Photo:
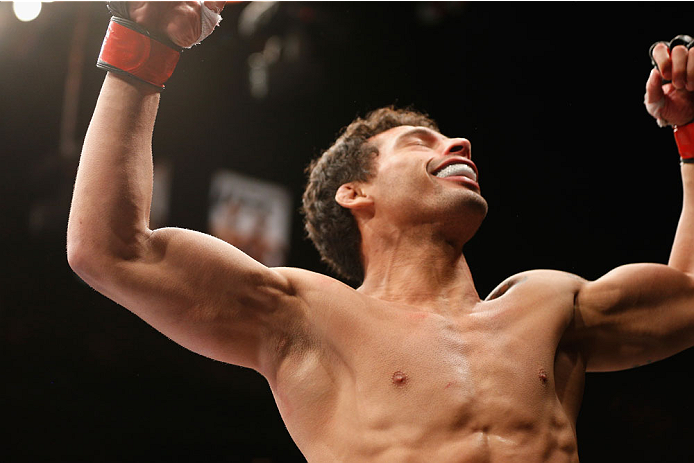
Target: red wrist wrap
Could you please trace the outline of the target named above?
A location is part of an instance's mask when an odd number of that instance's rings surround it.
[[[180,56],[180,51],[173,48],[135,29],[141,29],[134,22],[113,16],[109,25],[101,50],[97,64],[97,67],[115,72],[125,73],[157,87],[160,91],[164,89],[164,83],[171,77]]]
[[[674,127],[674,134],[680,156],[683,159],[694,159],[694,123],[689,123],[689,124]]]

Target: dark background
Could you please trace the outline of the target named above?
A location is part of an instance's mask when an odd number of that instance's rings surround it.
[[[650,66],[646,51],[653,41],[692,32],[692,3],[433,3],[403,3],[281,3],[246,37],[238,32],[239,18],[247,3],[228,5],[220,28],[202,45],[185,52],[163,96],[154,139],[155,158],[173,165],[170,225],[206,231],[210,174],[222,167],[287,185],[299,205],[304,168],[354,116],[386,104],[413,105],[433,115],[446,135],[469,137],[491,212],[466,252],[482,296],[508,275],[531,268],[555,268],[593,279],[619,265],[632,262],[666,262],[682,202],[678,158],[670,129],[659,129],[642,106],[644,87]],[[105,73],[93,67],[109,17],[103,3],[50,3],[34,22],[19,23],[8,2],[0,3],[0,167],[2,271],[0,289],[0,377],[4,431],[0,440],[0,461],[80,461],[291,462],[303,460],[284,428],[265,380],[253,371],[208,360],[177,346],[134,316],[88,288],[70,271],[65,258],[65,228],[79,149]],[[621,373],[589,374],[578,428],[580,457],[586,462],[693,462],[691,376],[693,349],[664,361]],[[301,44],[296,54],[283,56],[269,68],[269,92],[263,100],[250,96],[248,56],[262,50],[271,36]],[[301,217],[295,214],[289,265],[327,272],[302,232]],[[66,126],[66,77],[70,68],[81,81],[69,101],[77,103],[74,131]]]

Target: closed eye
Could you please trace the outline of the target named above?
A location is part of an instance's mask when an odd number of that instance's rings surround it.
[[[429,145],[422,140],[416,139],[409,143],[408,144],[408,145],[421,146],[427,146]]]
[[[432,147],[437,141],[437,137],[434,131],[421,127],[416,127],[399,136],[395,143],[395,147],[412,146],[419,146]]]
[[[419,136],[415,136],[405,142],[405,146],[418,147],[433,148],[433,145],[436,144],[436,140],[431,139],[423,138]]]

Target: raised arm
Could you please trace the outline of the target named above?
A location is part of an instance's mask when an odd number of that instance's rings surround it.
[[[686,137],[694,137],[694,48],[689,50],[683,45],[673,46],[671,50],[667,43],[660,43],[651,50],[657,67],[653,69],[647,82],[645,102],[649,113],[656,118],[661,126],[671,125],[676,127],[678,148],[683,159],[681,167],[684,194],[683,207],[668,265],[634,264],[617,268],[596,281],[584,284],[576,298],[575,329],[571,334],[586,358],[588,370],[601,371],[625,369],[663,359],[694,345],[694,162],[694,146],[687,147]]]
[[[86,282],[108,297],[127,308],[167,336],[190,350],[215,359],[253,368],[262,372],[272,361],[273,346],[292,335],[291,330],[301,316],[302,307],[293,292],[291,280],[279,271],[267,268],[225,242],[204,234],[173,228],[149,230],[149,217],[152,192],[152,135],[160,94],[153,85],[109,72],[105,80],[85,140],[76,180],[68,227],[67,245],[69,264]],[[138,4],[133,19],[153,25],[184,46],[192,43],[187,37],[198,37],[200,16],[189,4],[158,4],[147,11],[147,5]]]

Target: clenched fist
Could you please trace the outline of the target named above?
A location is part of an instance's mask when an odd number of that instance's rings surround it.
[[[165,37],[182,48],[188,48],[198,43],[208,36],[221,19],[218,15],[222,10],[226,2],[222,1],[216,2],[155,2],[111,2],[110,8],[115,13],[132,20],[152,33]]]
[[[673,41],[672,50],[667,42],[659,42],[652,47],[652,59],[656,66],[651,72],[646,85],[645,105],[649,113],[656,118],[660,126],[672,125],[677,126],[684,125],[694,120],[694,48],[688,48],[680,43],[684,40]],[[664,84],[664,80],[671,81]]]

